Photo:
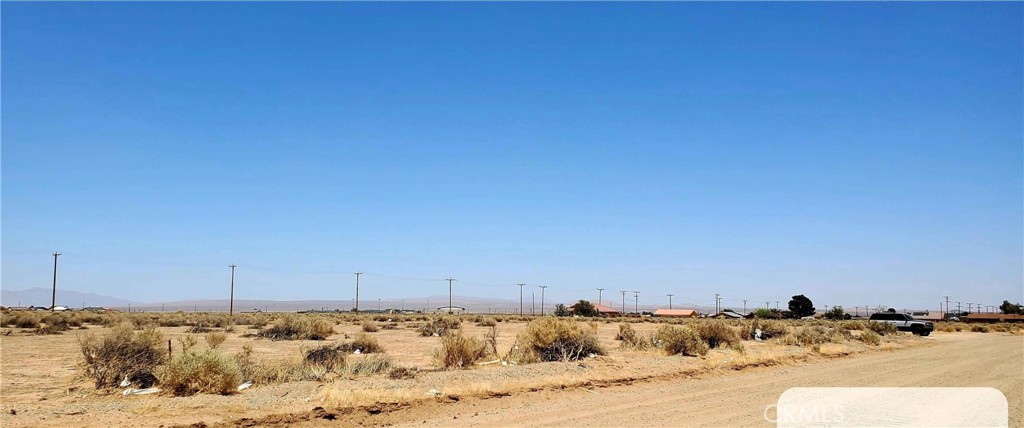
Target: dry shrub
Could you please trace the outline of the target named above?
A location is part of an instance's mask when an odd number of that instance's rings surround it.
[[[176,396],[189,396],[198,393],[209,393],[226,395],[237,391],[237,387],[241,382],[242,374],[237,361],[214,350],[210,349],[202,353],[184,352],[174,357],[163,372],[161,385]]]
[[[881,341],[881,336],[873,331],[868,330],[862,332],[858,338],[861,341],[867,344],[875,346],[879,345]]]
[[[656,331],[654,344],[662,349],[665,354],[670,355],[679,355],[700,356],[707,355],[709,348],[707,342],[702,339],[699,334],[689,327],[685,326],[663,325]]]
[[[352,376],[359,376],[370,375],[389,372],[393,366],[393,361],[391,357],[385,354],[371,354],[356,358],[352,358],[347,361],[345,365],[345,374]]]
[[[212,332],[205,335],[205,340],[211,349],[216,349],[222,344],[223,344],[227,337],[225,333],[216,332]]]
[[[14,327],[21,328],[38,328],[40,325],[40,319],[39,315],[31,312],[26,311],[22,311],[17,313],[13,317],[13,323]]]
[[[484,318],[479,320],[478,320],[476,325],[478,326],[487,327],[492,327],[496,326],[497,322],[494,318]]]
[[[794,334],[785,336],[779,339],[780,343],[793,346],[816,346],[825,343],[837,343],[845,341],[847,337],[842,334],[836,329],[831,329],[818,325],[812,325],[798,328]]]
[[[458,369],[472,366],[477,361],[485,356],[486,350],[484,343],[473,337],[465,336],[460,330],[448,333],[441,337],[440,346],[435,352],[435,358],[443,369]]]
[[[416,371],[412,369],[405,367],[395,366],[391,368],[389,374],[389,378],[398,380],[401,379],[413,379],[416,375]]]
[[[839,324],[841,329],[850,330],[854,330],[858,331],[865,330],[865,326],[863,322],[850,320],[851,321],[844,321]]]
[[[972,325],[970,331],[973,332],[988,333],[990,330],[989,326],[983,325]]]
[[[367,320],[362,323],[362,331],[370,333],[379,331],[379,326],[375,321]]]
[[[316,365],[324,367],[328,371],[332,371],[336,368],[340,368],[344,366],[346,359],[346,355],[350,353],[339,345],[323,345],[305,352],[304,363],[308,365]]]
[[[485,352],[491,355],[498,356],[497,343],[498,334],[498,330],[496,325],[489,328],[484,338],[485,346]]]
[[[382,329],[387,330],[393,330],[398,328],[398,323],[394,322],[390,322],[381,326]]]
[[[125,376],[137,387],[148,387],[155,383],[154,369],[165,361],[165,352],[162,347],[163,336],[152,326],[136,334],[131,323],[123,323],[116,326],[107,334],[101,338],[88,334],[80,338],[80,345],[85,361],[86,374],[94,379],[96,388],[117,387]]]
[[[542,317],[529,323],[524,331],[517,339],[517,343],[524,348],[520,357],[523,363],[538,361],[567,361],[583,359],[590,354],[605,355],[605,351],[601,346],[593,330],[581,328],[579,324],[572,321],[562,320],[552,317]]]
[[[740,341],[740,337],[733,328],[721,321],[717,320],[711,321],[701,322],[695,323],[693,327],[695,331],[708,345],[712,349],[725,346],[736,347]]]
[[[449,316],[438,316],[421,326],[419,330],[422,336],[442,336],[448,333],[449,331],[459,329],[461,328],[461,322],[458,318]]]
[[[358,349],[360,353],[382,353],[386,351],[384,349],[379,343],[376,338],[359,332],[355,337],[351,343],[341,345],[343,349],[349,352],[354,352]]]
[[[636,331],[631,324],[623,323],[619,325],[619,331],[615,338],[622,341],[621,347],[623,347],[641,350],[648,349],[652,344],[650,340]]]
[[[297,368],[291,364],[275,362],[276,363],[269,363],[256,360],[253,355],[253,351],[251,345],[245,344],[242,352],[234,356],[234,360],[239,368],[241,377],[243,381],[250,381],[260,384],[268,384],[278,382],[282,382],[300,379],[296,374]]]
[[[866,324],[866,328],[882,336],[895,334],[899,333],[897,327],[893,324],[885,322],[868,321]]]
[[[201,334],[210,332],[212,329],[204,324],[200,323],[195,325],[194,325],[189,328],[184,332],[191,334]]]
[[[292,315],[288,315],[278,319],[270,326],[260,330],[256,335],[274,340],[323,340],[334,333],[332,324],[323,318],[315,318]]]
[[[34,333],[38,335],[50,335],[63,334],[64,330],[65,332],[71,329],[65,324],[46,324],[39,327],[35,329]]]
[[[774,320],[759,319],[755,318],[745,333],[745,337],[752,339],[755,337],[755,333],[757,329],[761,329],[761,339],[766,340],[775,337],[785,336],[789,332],[785,323],[780,321]]]

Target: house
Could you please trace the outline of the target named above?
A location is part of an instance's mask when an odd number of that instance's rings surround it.
[[[1024,322],[1024,315],[1016,314],[979,313],[972,313],[960,318],[960,320],[970,323],[987,323],[1010,322]]]
[[[617,316],[621,314],[621,312],[611,307],[600,304],[592,303],[593,307],[599,312],[601,316]],[[573,305],[568,308],[571,314],[575,311],[575,305]]]
[[[653,316],[658,317],[697,318],[699,315],[698,311],[689,309],[656,309],[653,314]]]
[[[741,319],[745,317],[740,314],[729,309],[725,309],[717,314],[709,316],[709,318],[722,319]]]

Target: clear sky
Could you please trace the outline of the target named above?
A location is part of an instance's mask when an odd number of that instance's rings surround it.
[[[719,292],[725,305],[782,300],[803,292],[817,304],[937,308],[940,298],[989,304],[1024,299],[1024,53],[1023,3],[571,4],[160,3],[3,3],[2,14],[2,285],[6,290],[50,286],[53,250],[60,250],[60,287],[144,301],[226,298],[230,263],[238,264],[238,299],[351,299],[354,270],[362,270],[365,299],[447,294],[446,276],[457,277],[456,294],[516,299],[519,283],[548,285],[549,302],[596,298],[596,289],[639,290],[641,303],[684,302],[711,304]]]

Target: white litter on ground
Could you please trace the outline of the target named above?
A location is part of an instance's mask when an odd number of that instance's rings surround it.
[[[241,391],[250,387],[253,385],[253,382],[249,381],[241,384],[237,388],[238,391]]]

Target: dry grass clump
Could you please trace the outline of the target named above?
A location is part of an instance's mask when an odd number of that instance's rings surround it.
[[[449,316],[439,316],[433,318],[428,322],[422,325],[419,329],[422,336],[442,336],[452,330],[461,329],[461,322],[458,318]]]
[[[362,323],[361,327],[363,332],[371,333],[373,332],[377,332],[380,328],[376,321],[368,320]]]
[[[160,384],[176,396],[189,396],[198,393],[209,393],[226,395],[237,391],[237,386],[241,383],[242,373],[237,361],[214,350],[210,349],[201,353],[191,352],[184,352],[174,357],[163,371]]]
[[[153,326],[137,333],[131,323],[123,323],[116,326],[106,335],[98,339],[94,335],[88,334],[80,338],[80,346],[85,362],[86,374],[94,379],[97,388],[116,387],[126,376],[136,387],[148,387],[155,383],[156,379],[154,372],[157,367],[165,361],[165,352],[161,346],[163,337]]]
[[[256,335],[274,340],[323,340],[330,336],[334,333],[332,324],[325,319],[299,316],[293,315],[287,315],[278,319],[271,325],[260,330]]]
[[[305,352],[304,363],[308,365],[315,365],[324,367],[328,371],[332,371],[345,365],[346,357],[350,352],[337,345],[322,345]]]
[[[798,328],[794,334],[785,336],[777,340],[782,344],[794,346],[814,346],[826,343],[838,343],[843,342],[852,337],[847,330],[845,334],[836,329],[827,328],[820,325],[812,325]]]
[[[666,355],[678,355],[701,356],[706,355],[710,349],[708,343],[701,338],[699,334],[688,326],[663,325],[656,331],[654,345],[660,347]]]
[[[485,356],[486,352],[486,347],[483,342],[473,337],[466,336],[460,330],[448,333],[441,337],[440,346],[435,352],[434,356],[437,361],[439,366],[445,369],[458,369],[472,366],[477,361]]]
[[[885,322],[867,321],[866,324],[867,329],[872,331],[882,336],[895,334],[899,333],[897,327],[893,324]]]
[[[869,330],[865,330],[859,335],[858,339],[863,342],[870,345],[877,346],[881,343],[881,336],[873,331]]]
[[[302,379],[296,373],[297,369],[293,364],[281,363],[271,363],[259,361],[253,356],[253,351],[251,345],[247,344],[243,346],[243,351],[233,357],[240,371],[241,378],[245,381],[250,381],[260,384],[267,384]]]
[[[494,318],[484,318],[482,319],[477,321],[476,324],[477,326],[488,327],[495,327],[497,324],[497,320]]]
[[[416,374],[416,370],[405,367],[399,366],[393,366],[390,371],[388,375],[389,379],[411,379],[415,378]]]
[[[342,348],[349,352],[354,352],[358,349],[360,353],[382,353],[386,351],[384,349],[379,343],[376,338],[359,332],[355,337],[351,343],[341,345]]]
[[[212,332],[205,335],[205,339],[210,349],[217,349],[225,341],[227,337],[225,333],[217,332]]]
[[[523,363],[542,361],[567,361],[583,359],[590,354],[603,355],[607,353],[600,344],[596,335],[592,329],[584,329],[577,323],[573,321],[562,320],[552,317],[543,317],[530,322],[517,339],[518,346],[522,347],[521,351],[517,358]]]
[[[650,348],[652,344],[651,340],[645,336],[639,333],[633,328],[631,324],[625,323],[619,324],[619,331],[614,339],[622,341],[621,347],[643,350]]]
[[[371,354],[357,358],[353,358],[348,360],[345,365],[345,374],[352,376],[364,376],[390,372],[394,365],[391,357],[385,354]]]
[[[990,330],[989,326],[983,325],[972,325],[970,331],[973,332],[987,333],[991,331]]]
[[[14,314],[11,320],[11,324],[15,327],[20,328],[36,328],[40,327],[40,316],[35,313],[27,311],[21,311]]]
[[[849,320],[847,321],[843,321],[839,323],[839,328],[842,329],[854,331],[861,331],[866,329],[865,324],[860,321]]]
[[[969,326],[967,324],[960,322],[941,322],[936,325],[936,330],[944,332],[959,332],[969,330]]]
[[[693,328],[700,338],[706,342],[711,349],[725,346],[734,347],[738,346],[740,342],[740,338],[734,329],[722,321],[716,320],[694,323]]]

